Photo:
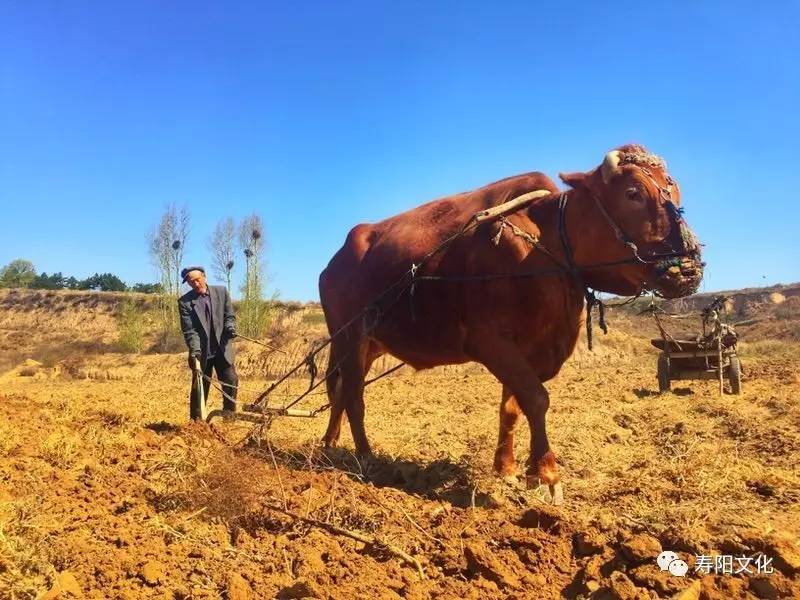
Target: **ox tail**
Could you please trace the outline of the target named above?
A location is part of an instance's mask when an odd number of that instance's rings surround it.
[[[333,343],[329,355],[328,366],[326,370],[326,388],[328,399],[332,406],[338,403],[341,392],[341,385],[342,381],[341,372],[341,353],[337,351],[337,344]]]

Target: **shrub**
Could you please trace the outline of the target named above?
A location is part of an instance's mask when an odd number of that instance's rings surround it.
[[[161,283],[137,283],[130,287],[130,291],[141,293],[150,294],[154,294],[163,293],[163,287]]]
[[[128,297],[122,301],[117,317],[118,339],[118,344],[119,348],[122,352],[133,353],[137,353],[141,352],[143,347],[144,327],[145,316],[137,306],[132,298]]]
[[[774,312],[775,316],[780,319],[787,319],[800,318],[800,297],[789,297],[783,302],[775,307]]]
[[[326,321],[324,313],[320,310],[312,310],[303,314],[302,319],[303,324],[315,325],[324,325]]]
[[[258,338],[263,335],[271,323],[273,314],[273,308],[271,302],[258,299],[251,299],[249,300],[243,300],[239,305],[237,315],[237,330],[248,337]]]
[[[23,259],[17,259],[0,268],[0,287],[15,288],[28,287],[36,276],[36,270],[34,266],[30,261]]]
[[[115,275],[110,273],[105,273],[101,274],[95,273],[94,275],[78,283],[79,289],[85,290],[106,291],[126,291],[127,287],[124,282]]]

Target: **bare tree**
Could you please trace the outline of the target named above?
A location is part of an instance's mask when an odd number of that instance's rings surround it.
[[[189,233],[189,214],[186,206],[178,209],[175,204],[170,204],[166,208],[158,224],[148,235],[148,248],[152,263],[158,269],[163,289],[161,300],[162,328],[162,339],[165,349],[175,345],[175,340],[178,330],[177,298],[180,294],[181,284],[180,272],[185,248]]]
[[[231,292],[231,277],[234,264],[234,245],[236,236],[234,220],[229,217],[218,222],[212,235],[208,242],[208,247],[212,257],[212,270],[214,274],[218,279],[226,281],[228,291]]]
[[[167,294],[177,296],[180,291],[180,271],[185,247],[189,232],[189,215],[186,206],[178,209],[175,204],[169,204],[165,210],[158,225],[148,236],[149,251],[153,264],[158,268],[164,289]]]
[[[265,243],[263,223],[261,217],[255,213],[241,221],[239,228],[239,246],[245,257],[245,280],[241,289],[243,296],[239,319],[240,327],[246,335],[257,336],[262,333],[267,324],[268,318],[268,305],[263,299],[263,290],[265,283],[265,272],[266,266],[263,258]]]

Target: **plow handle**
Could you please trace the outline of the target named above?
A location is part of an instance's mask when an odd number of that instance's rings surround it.
[[[193,405],[190,411],[191,415],[199,415],[200,419],[205,421],[207,417],[207,410],[204,391],[203,373],[199,359],[195,358],[193,368],[193,376],[196,378],[195,393],[192,397],[192,401]]]

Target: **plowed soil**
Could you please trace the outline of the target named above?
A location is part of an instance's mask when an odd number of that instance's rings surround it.
[[[761,326],[748,325],[739,348],[745,372],[742,395],[719,394],[716,381],[674,381],[671,393],[657,394],[651,323],[621,311],[611,311],[609,336],[597,335],[594,353],[582,346],[550,384],[549,434],[565,487],[564,506],[544,505],[532,492],[491,475],[500,385],[480,366],[451,367],[416,373],[405,368],[367,388],[367,432],[377,456],[358,460],[346,425],[340,449],[324,454],[317,445],[328,419],[278,418],[269,428],[219,420],[210,425],[188,423],[188,375],[184,354],[127,354],[115,350],[117,296],[3,292],[0,303],[0,598],[532,598],[800,598],[800,344],[784,332],[796,331],[798,307],[763,306]],[[240,399],[249,401],[325,332],[317,308],[307,307],[277,316],[285,356],[239,341]],[[715,574],[695,570],[698,555],[752,557],[751,573]],[[690,565],[686,578],[659,570],[655,558],[662,549],[674,551]],[[276,405],[308,385],[298,377],[272,399]],[[517,457],[523,466],[530,436],[522,424],[517,439]],[[324,395],[312,395],[300,405],[312,409],[325,403]],[[755,560],[768,561],[769,573],[756,573]],[[391,358],[376,367],[376,373],[394,364]]]

